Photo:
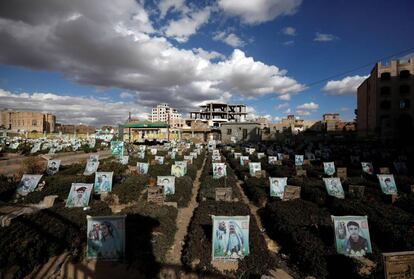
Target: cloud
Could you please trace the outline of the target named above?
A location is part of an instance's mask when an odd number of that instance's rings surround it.
[[[361,76],[357,75],[355,76],[350,76],[346,77],[341,80],[334,80],[328,81],[324,87],[323,86],[322,91],[327,92],[328,95],[337,96],[351,95],[355,95],[358,87],[368,76]]]
[[[291,40],[283,42],[283,45],[287,46],[292,45],[294,44],[294,40]]]
[[[192,48],[193,52],[198,55],[204,59],[209,60],[215,59],[219,59],[224,60],[226,57],[222,54],[218,52],[214,51],[207,51],[201,48]]]
[[[308,110],[317,110],[319,107],[319,105],[313,102],[309,102],[311,103],[305,103],[301,105],[297,106],[297,109]]]
[[[285,102],[287,103],[278,104],[277,106],[273,107],[278,110],[283,109],[285,109],[289,107],[289,103]]]
[[[283,112],[286,114],[290,114],[292,112],[291,108],[289,108],[285,111]]]
[[[175,46],[159,32],[155,30],[149,16],[140,1],[130,0],[113,1],[109,0],[80,0],[64,1],[44,0],[32,1],[16,0],[14,1],[0,1],[0,64],[21,66],[31,69],[57,72],[70,81],[105,88],[119,88],[132,94],[135,102],[144,107],[152,107],[161,102],[166,102],[183,112],[192,110],[200,103],[208,101],[227,101],[234,97],[255,97],[267,94],[275,94],[286,97],[306,89],[303,85],[288,75],[286,70],[255,60],[236,48],[231,55],[226,58],[215,52],[201,49],[183,49]],[[173,35],[185,39],[193,30],[189,32],[177,32]],[[190,12],[190,21],[198,17]],[[216,57],[224,60],[213,62]]]
[[[184,15],[178,20],[170,21],[167,27],[165,27],[165,35],[173,38],[177,41],[181,43],[186,42],[190,36],[196,33],[199,28],[203,25],[208,22],[210,16],[210,12],[211,12],[209,7],[202,10],[185,15]]]
[[[51,113],[56,115],[56,120],[58,123],[71,124],[79,124],[79,123],[91,125],[98,127],[102,125],[124,123],[128,117],[130,111],[134,117],[146,118],[146,114],[142,112],[144,108],[138,104],[129,102],[118,102],[110,100],[100,100],[96,98],[88,97],[63,96],[52,93],[40,93],[36,92],[30,93],[13,93],[0,88],[0,109],[6,108],[25,111],[37,111]]]
[[[298,109],[297,111],[296,109],[296,114],[300,116],[306,116],[310,115],[310,112],[306,110],[304,110]]]
[[[286,27],[282,29],[282,33],[289,36],[296,36],[296,29],[292,27]]]
[[[221,9],[226,13],[233,16],[238,16],[243,23],[250,24],[258,24],[275,19],[276,17],[284,15],[291,15],[295,13],[303,0],[286,0],[282,1],[278,0],[260,0],[256,1],[248,0],[240,0],[236,1],[232,0],[219,0],[218,4]]]
[[[158,4],[158,8],[160,11],[160,18],[164,18],[170,10],[179,11],[182,13],[185,13],[189,11],[188,7],[185,4],[185,0],[161,0]]]
[[[340,37],[335,36],[331,34],[325,34],[317,32],[315,35],[315,38],[312,40],[319,42],[327,42],[340,39],[338,38]]]
[[[226,32],[218,32],[218,33],[214,35],[213,40],[217,41],[221,41],[235,48],[244,46],[245,44],[245,42],[240,38],[236,35],[234,33],[226,34]]]
[[[284,94],[282,95],[281,95],[277,98],[284,101],[289,101],[291,99],[291,95],[289,94]]]

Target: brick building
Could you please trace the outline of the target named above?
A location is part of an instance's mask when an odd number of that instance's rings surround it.
[[[5,110],[0,111],[0,125],[6,129],[16,132],[24,131],[30,132],[34,131],[42,133],[45,132],[50,133],[55,131],[56,119],[55,115],[47,113],[36,112]]]
[[[397,60],[392,60],[389,64],[385,65],[378,63],[373,68],[369,77],[358,87],[357,102],[357,128],[358,132],[364,135],[373,134],[381,136],[381,138],[388,139],[398,137],[404,137],[413,132],[413,127],[414,107],[412,104],[414,100],[414,57],[406,62]]]

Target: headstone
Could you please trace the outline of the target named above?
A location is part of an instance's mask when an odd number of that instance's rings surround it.
[[[164,188],[162,187],[154,186],[150,186],[149,188],[148,186],[148,191],[147,202],[156,204],[161,205],[164,203]]]
[[[287,185],[284,190],[283,201],[287,201],[295,199],[299,199],[300,197],[301,187],[297,186],[293,186]]]
[[[218,201],[232,201],[232,188],[228,187],[224,188],[216,188],[215,191],[215,200]]]
[[[349,185],[349,193],[352,193],[354,197],[358,198],[362,198],[364,195],[365,186],[357,185]]]
[[[310,160],[309,159],[305,159],[303,164],[306,165],[310,165]]]
[[[390,174],[390,171],[388,167],[384,167],[380,168],[380,174]]]
[[[259,170],[261,171],[256,171],[255,173],[255,177],[258,178],[262,178],[266,177],[266,171],[264,170]]]
[[[383,253],[384,271],[385,279],[397,279],[401,278],[414,279],[414,251],[408,251],[404,252]]]
[[[343,167],[338,167],[337,170],[337,177],[338,177],[343,180],[347,179],[347,168]]]
[[[302,169],[296,169],[296,176],[301,177],[303,176],[307,176],[307,174],[306,170]]]

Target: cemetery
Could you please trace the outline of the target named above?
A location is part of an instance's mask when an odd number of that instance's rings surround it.
[[[414,250],[414,178],[411,173],[413,163],[410,151],[364,142],[354,142],[328,137],[323,140],[298,136],[272,142],[222,144],[218,141],[211,141],[206,145],[185,141],[150,146],[116,141],[84,141],[68,143],[64,153],[82,150],[89,157],[74,163],[61,163],[56,153],[44,158],[36,149],[32,152],[36,142],[28,143],[28,147],[15,151],[25,158],[21,167],[14,175],[0,176],[0,220],[0,270],[10,278],[65,278],[64,273],[73,270],[80,272],[91,263],[95,263],[93,274],[109,274],[110,266],[103,264],[109,261],[115,264],[112,271],[126,278],[166,278],[188,278],[274,278],[395,278],[385,276],[386,272],[400,274],[413,260],[409,251]],[[65,257],[56,270],[44,271],[54,258]],[[44,155],[54,146],[40,149]],[[97,149],[107,152],[108,156],[100,156]],[[8,147],[1,152],[5,157],[9,151]]]

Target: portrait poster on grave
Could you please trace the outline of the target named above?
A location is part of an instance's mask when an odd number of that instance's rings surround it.
[[[125,247],[125,214],[120,216],[87,216],[87,259],[106,260],[118,260],[124,257]]]
[[[61,161],[62,160],[48,160],[47,169],[47,173],[50,175],[56,174],[59,170],[60,165]]]
[[[215,191],[215,200],[218,201],[232,201],[232,188],[228,187],[224,187],[226,188],[216,188]]]
[[[214,179],[218,179],[227,175],[226,170],[226,164],[224,163],[213,163],[213,177]]]
[[[335,239],[337,253],[349,256],[353,256],[360,257],[372,252],[369,230],[368,225],[367,216],[331,216],[333,223],[334,223]]]
[[[243,166],[247,165],[249,162],[250,161],[248,156],[240,156],[240,165]]]
[[[163,186],[165,195],[171,195],[175,194],[175,176],[157,176],[157,185],[162,186]]]
[[[149,167],[149,163],[141,162],[137,162],[137,170],[138,174],[147,174],[148,172]]]
[[[33,154],[39,151],[41,147],[41,143],[35,143],[30,151],[31,154]]]
[[[181,177],[185,175],[185,170],[183,166],[181,165],[177,165],[175,164],[171,166],[171,175],[177,177]]]
[[[143,160],[145,159],[145,152],[144,151],[140,151],[140,153],[139,151],[137,155],[138,159]]]
[[[335,166],[334,162],[325,162],[323,163],[324,167],[324,171],[326,175],[332,176],[335,172]]]
[[[363,172],[364,172],[368,174],[373,175],[374,171],[373,166],[371,162],[361,162]]]
[[[256,176],[256,172],[261,171],[261,163],[259,162],[250,162],[249,165],[249,172],[252,177],[255,176]]]
[[[111,148],[111,154],[117,156],[115,157],[123,156],[124,152],[124,142],[120,141],[111,141],[110,150]]]
[[[99,154],[91,154],[89,158],[90,161],[94,161],[95,162],[99,161]]]
[[[378,174],[377,176],[379,180],[382,192],[387,195],[393,195],[397,194],[397,189],[393,174]]]
[[[384,271],[385,275],[385,279],[414,279],[414,251],[405,251],[402,252],[383,253]]]
[[[96,172],[99,166],[99,161],[93,161],[89,159],[87,162],[84,173],[82,174],[85,175],[90,175]]]
[[[153,156],[157,155],[157,149],[155,148],[151,148],[150,151],[151,155],[155,155]]]
[[[302,166],[304,162],[304,155],[295,155],[295,166]]]
[[[72,208],[73,207],[87,207],[89,203],[91,193],[93,186],[93,184],[81,183],[72,183],[72,184],[66,203],[66,207]]]
[[[283,195],[284,193],[285,187],[287,184],[287,177],[269,177],[270,187],[270,196],[273,197],[278,197],[282,199],[283,199]]]
[[[183,176],[184,175],[188,174],[187,173],[187,165],[188,165],[187,161],[177,161],[176,160],[175,165],[181,166],[183,168],[184,172]]]
[[[29,193],[34,191],[38,184],[42,176],[43,175],[25,174],[22,177],[22,178],[17,189],[17,193],[20,195],[26,195]]]
[[[212,161],[215,162],[221,162],[221,156],[219,155],[212,155]]]
[[[257,153],[257,157],[259,160],[266,157],[265,153]]]
[[[234,261],[243,258],[249,254],[249,226],[250,216],[218,216],[212,215],[213,228],[212,241],[212,260]]]
[[[323,178],[328,194],[337,198],[344,199],[345,197],[341,182],[339,178],[335,177],[331,178]]]
[[[164,164],[164,156],[155,156],[154,158],[156,162],[156,164],[160,165]]]
[[[287,201],[291,200],[298,199],[300,198],[301,188],[300,186],[296,186],[286,185],[284,189],[283,197],[282,199],[283,201]]]
[[[110,192],[112,191],[112,184],[113,172],[96,172],[95,175],[94,191],[95,193]]]
[[[121,156],[119,160],[119,162],[123,165],[127,165],[129,160],[129,156]]]
[[[278,163],[276,163],[278,160],[277,156],[269,156],[268,159],[268,164],[272,165],[276,165]]]

